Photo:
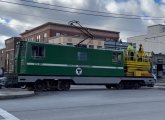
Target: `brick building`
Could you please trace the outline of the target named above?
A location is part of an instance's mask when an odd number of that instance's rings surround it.
[[[22,39],[28,41],[44,42],[48,43],[50,40],[51,42],[49,43],[54,43],[69,44],[74,44],[78,43],[78,41],[72,40],[71,42],[71,37],[76,36],[77,38],[77,40],[81,41],[84,37],[81,31],[77,29],[73,26],[63,24],[55,23],[54,23],[49,22],[37,27],[30,30],[26,30],[25,32],[21,33]],[[119,32],[104,30],[90,28],[86,28],[94,37],[93,41],[95,40],[99,42],[97,43],[96,44],[97,47],[97,44],[103,44],[98,41],[100,41],[104,42],[105,40],[108,41],[118,41],[119,37]],[[62,42],[56,42],[59,41],[59,37],[63,36],[62,37],[64,38],[60,38],[60,39],[64,39],[60,41]],[[66,37],[67,35],[67,39],[66,41]],[[82,39],[80,39],[81,37]]]
[[[67,36],[63,35],[65,36],[58,36],[60,37],[54,36],[56,37],[51,37],[48,41],[49,43],[56,44],[71,45],[76,45],[85,38],[77,36]],[[97,38],[93,39],[87,39],[81,43],[81,46],[89,48],[96,48],[94,49],[100,48],[104,48],[104,41],[100,39],[96,39]]]
[[[6,66],[5,67],[6,63],[6,58],[5,60],[6,57],[5,48],[1,48],[3,49],[0,49],[0,69],[1,67],[5,68]]]
[[[22,39],[19,37],[14,37],[7,39],[6,41],[5,39],[5,44],[6,48],[0,49],[0,67],[3,67],[5,71],[5,72],[10,73],[12,73],[14,70],[14,65],[15,51],[16,43]]]
[[[20,37],[13,37],[6,40],[5,41],[6,48],[2,49],[0,49],[0,67],[4,67],[6,72],[8,73],[12,73],[14,70],[14,61],[15,53],[16,43],[21,40],[30,41],[41,42],[50,43],[61,44],[70,45],[74,45],[78,43],[82,40],[84,39],[83,33],[79,30],[72,26],[63,24],[49,22],[34,28],[30,30],[27,30],[19,35],[21,35],[21,39]],[[84,42],[83,44],[90,48],[103,48],[104,46],[104,41],[118,41],[119,39],[119,32],[104,30],[90,28],[86,28],[94,37],[93,41],[89,39],[85,41]]]

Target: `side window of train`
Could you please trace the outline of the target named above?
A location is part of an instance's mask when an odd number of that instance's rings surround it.
[[[120,53],[113,52],[112,57],[112,62],[117,64],[121,64],[122,60],[122,54]]]
[[[117,57],[118,61],[117,61],[120,65],[122,62],[122,54],[120,53],[118,53]]]
[[[77,52],[77,55],[78,61],[87,61],[87,53],[85,52]]]
[[[117,54],[118,53],[114,52],[112,54],[112,62],[116,63],[117,61]]]
[[[44,57],[45,55],[45,48],[42,46],[32,46],[32,57]]]

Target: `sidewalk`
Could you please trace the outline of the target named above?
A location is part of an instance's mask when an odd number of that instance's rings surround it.
[[[154,87],[155,88],[161,89],[165,89],[165,83],[156,83]]]
[[[16,88],[4,88],[0,89],[0,100],[5,99],[9,99],[20,98],[32,96],[34,95],[34,91],[27,91],[26,89]]]

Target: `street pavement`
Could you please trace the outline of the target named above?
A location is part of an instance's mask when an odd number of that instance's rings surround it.
[[[102,86],[75,86],[69,91],[64,92],[60,91],[43,92],[31,97],[17,99],[1,100],[0,103],[0,119],[7,120],[165,120],[165,113],[164,115],[165,108],[165,89],[161,89],[143,88],[136,90],[107,90]]]
[[[32,96],[38,93],[34,92],[35,91],[28,91],[27,89],[15,88],[2,88],[4,89],[0,89],[0,100],[5,99],[10,99],[19,98]],[[153,87],[156,89],[165,89],[165,83],[158,83]],[[83,89],[90,89],[89,86],[83,86]],[[78,86],[76,87],[80,88],[80,86]],[[72,87],[73,90],[75,87]],[[93,86],[92,88],[94,88]],[[98,89],[98,86],[97,87]]]
[[[29,91],[25,89],[17,88],[4,88],[0,89],[0,100],[5,99],[10,99],[19,98],[33,96],[34,95],[34,91]]]

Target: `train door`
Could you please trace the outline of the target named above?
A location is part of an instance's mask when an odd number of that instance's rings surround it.
[[[19,69],[20,57],[20,42],[16,44],[16,48],[15,57],[15,67],[14,71],[16,74],[19,73]]]
[[[15,59],[15,73],[19,74],[20,72],[21,71],[22,71],[25,60],[25,54],[26,44],[23,44],[26,42],[23,41],[19,42],[16,46],[16,51],[15,56],[16,54]]]
[[[124,66],[123,57],[123,53],[121,52],[116,52],[116,51],[112,53],[112,64],[116,67],[115,72],[118,72],[119,73],[118,76],[124,76],[124,68],[123,70]]]
[[[163,78],[163,65],[161,64],[157,64],[157,77],[159,78]]]

